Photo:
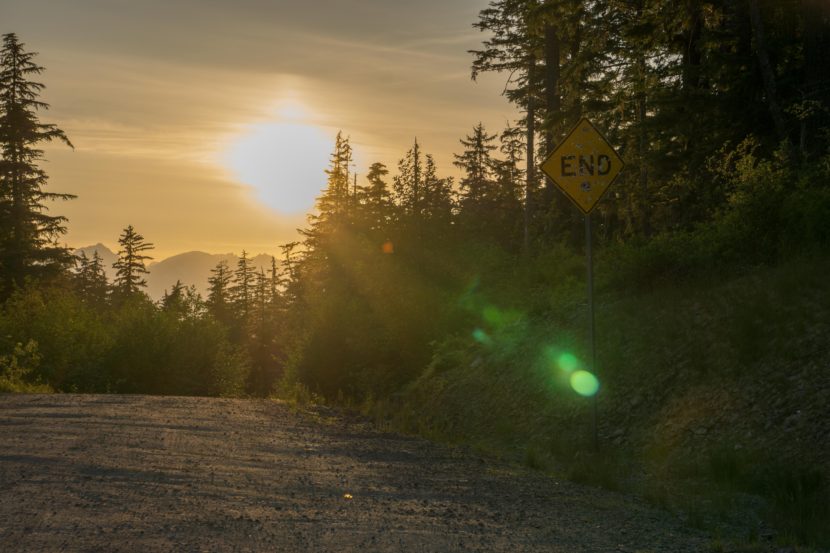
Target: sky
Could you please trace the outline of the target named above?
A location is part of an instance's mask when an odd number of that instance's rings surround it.
[[[426,152],[434,153],[441,175],[456,175],[452,154],[460,151],[459,140],[481,120],[490,133],[500,131],[519,115],[501,94],[507,75],[486,75],[473,82],[470,78],[470,53],[488,36],[471,27],[488,0],[420,0],[412,3],[381,0],[1,0],[0,33],[14,32],[46,69],[39,79],[47,86],[42,97],[52,108],[40,120],[61,126],[76,147],[47,146],[44,168],[50,176],[48,191],[75,193],[78,199],[53,205],[50,212],[70,218],[66,242],[74,248],[101,242],[113,248],[122,229],[130,223],[155,246],[157,259],[194,249],[212,253],[278,253],[278,245],[295,240],[326,178],[323,172],[338,129],[350,137],[355,150],[355,169],[360,176],[373,161],[385,162],[393,172],[416,136]]]

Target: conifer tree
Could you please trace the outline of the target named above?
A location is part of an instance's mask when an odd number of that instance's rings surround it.
[[[480,12],[478,21],[472,25],[483,32],[488,32],[493,35],[483,41],[483,49],[470,51],[474,56],[472,67],[472,77],[475,81],[480,74],[487,72],[505,73],[509,75],[503,94],[525,112],[524,118],[517,122],[525,134],[526,161],[523,230],[523,246],[526,251],[529,247],[531,222],[537,209],[534,200],[539,182],[539,175],[536,169],[536,137],[538,130],[539,107],[542,103],[540,93],[544,86],[540,67],[543,51],[551,55],[553,49],[546,51],[539,23],[539,0],[493,0],[488,7]],[[553,113],[560,106],[552,104],[547,111],[543,105],[542,113],[547,115],[547,121],[553,120]],[[546,96],[549,102],[558,98],[558,90]]]
[[[351,203],[349,190],[350,184],[350,165],[352,161],[352,150],[348,137],[343,136],[342,131],[337,134],[334,150],[330,159],[330,167],[324,171],[328,176],[326,189],[317,201],[320,221],[324,223],[330,220],[341,222],[345,216]]]
[[[394,199],[401,214],[416,221],[420,220],[422,215],[424,161],[420,146],[416,137],[413,146],[398,163],[398,175],[394,177],[393,182]]]
[[[524,145],[520,138],[521,134],[514,129],[507,129],[499,137],[500,144],[499,149],[505,159],[492,159],[493,166],[494,189],[492,195],[492,211],[490,215],[491,238],[496,240],[509,250],[518,250],[522,243],[522,233],[524,222],[523,212],[524,184],[523,178],[524,174],[520,166]]]
[[[473,130],[473,134],[460,141],[465,150],[460,154],[455,154],[455,166],[464,171],[464,177],[460,180],[461,191],[459,203],[462,216],[467,215],[474,219],[487,216],[487,212],[493,209],[495,202],[495,193],[493,179],[494,162],[490,153],[498,148],[494,143],[497,135],[488,135],[485,130],[483,124],[479,123]]]
[[[185,304],[185,287],[180,280],[177,280],[175,284],[171,287],[169,294],[165,289],[161,302],[161,308],[165,311],[181,315],[186,311]]]
[[[154,248],[154,244],[146,242],[144,237],[135,231],[132,225],[128,225],[124,230],[118,240],[121,247],[118,253],[118,260],[112,265],[116,270],[116,276],[114,286],[115,290],[124,298],[139,293],[141,288],[146,287],[147,283],[143,276],[150,273],[146,267],[145,262],[154,258],[143,253]]]
[[[502,183],[509,182],[510,184],[507,191],[501,193],[505,193],[509,196],[521,199],[523,192],[522,188],[523,172],[520,165],[523,159],[524,144],[522,137],[521,129],[514,127],[507,127],[499,136],[499,151],[503,157],[503,161],[496,160],[496,172],[505,175],[504,179],[498,179]]]
[[[424,167],[422,187],[423,191],[422,218],[430,223],[429,229],[432,233],[440,235],[451,222],[455,205],[455,195],[453,189],[453,181],[452,177],[442,178],[438,176],[436,163],[432,154],[426,154]]]
[[[211,275],[208,279],[209,286],[206,304],[209,313],[211,313],[215,319],[229,325],[232,320],[231,297],[231,292],[230,288],[232,275],[229,267],[227,261],[221,260],[211,271]]]
[[[416,138],[412,147],[398,163],[399,173],[393,180],[394,199],[397,206],[398,224],[404,231],[409,230],[417,240],[423,239],[426,232],[435,233],[443,230],[442,224],[451,222],[454,204],[453,182],[451,178],[440,178],[437,174],[436,164],[432,155],[424,153]]]
[[[204,315],[206,306],[204,301],[196,289],[194,285],[186,286],[178,279],[175,284],[171,287],[170,291],[165,290],[160,305],[163,311],[171,315],[178,321],[191,320],[196,320],[200,318]]]
[[[327,175],[327,186],[317,201],[317,214],[309,216],[310,228],[300,231],[305,237],[305,244],[309,250],[313,250],[321,246],[321,241],[332,237],[338,229],[342,229],[349,223],[353,210],[354,202],[350,192],[349,167],[352,161],[352,150],[348,137],[343,136],[343,132],[338,132],[333,153],[330,158],[330,167],[324,171]]]
[[[281,278],[276,259],[273,255],[271,258],[270,270],[268,282],[269,290],[269,295],[268,302],[274,306],[276,306],[280,303],[281,297],[280,290]]]
[[[293,304],[298,298],[298,292],[300,287],[298,267],[302,261],[297,259],[299,257],[296,249],[301,243],[294,241],[289,243],[281,245],[280,249],[283,255],[283,260],[284,266],[283,273],[283,277],[285,281],[284,302],[288,305]]]
[[[388,175],[389,171],[383,163],[372,163],[366,178],[368,185],[360,188],[358,199],[364,214],[366,228],[372,233],[378,235],[386,233],[392,214],[392,201],[388,185],[384,178]]]
[[[74,198],[72,195],[46,192],[47,174],[37,165],[43,158],[43,152],[36,146],[44,142],[59,141],[72,146],[65,133],[53,124],[41,123],[37,112],[48,109],[48,105],[38,99],[44,85],[31,79],[42,72],[43,68],[34,62],[35,53],[25,51],[15,34],[3,34],[3,44],[0,50],[0,297],[7,295],[14,286],[22,286],[27,277],[39,277],[57,273],[72,264],[73,259],[67,248],[58,244],[57,239],[66,232],[66,217],[47,215],[47,202]]]
[[[267,318],[267,311],[270,303],[269,280],[265,273],[264,269],[260,267],[260,270],[254,272],[254,280],[252,298],[252,302],[256,318],[256,322],[258,327],[261,331]]]
[[[236,312],[243,325],[249,322],[251,313],[253,308],[254,292],[254,287],[256,275],[256,269],[251,263],[244,249],[237,263],[237,267],[233,276],[233,284],[230,290]]]
[[[280,246],[280,249],[284,256],[285,272],[290,282],[291,281],[295,281],[297,277],[297,257],[296,248],[301,244],[294,240],[293,242],[287,243]]]
[[[102,308],[106,303],[110,288],[103,266],[102,260],[97,251],[94,251],[91,260],[84,251],[77,259],[78,266],[74,276],[75,287],[82,301],[97,308]]]

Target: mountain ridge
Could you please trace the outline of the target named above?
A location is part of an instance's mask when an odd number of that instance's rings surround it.
[[[194,286],[202,296],[206,296],[208,289],[208,280],[211,270],[222,261],[226,261],[231,269],[234,269],[239,259],[238,255],[231,253],[213,254],[206,252],[195,250],[173,255],[157,261],[150,262],[147,266],[149,273],[146,277],[147,283],[146,292],[154,300],[158,300],[178,281],[187,286]],[[118,258],[117,254],[101,242],[93,245],[77,248],[72,252],[76,255],[85,254],[90,257],[96,252],[102,259],[105,273],[110,282],[114,281],[115,271],[112,265]],[[261,253],[257,255],[249,257],[249,262],[258,270],[270,271],[272,254]]]

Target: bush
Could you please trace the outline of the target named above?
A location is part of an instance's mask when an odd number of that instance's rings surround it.
[[[242,395],[249,368],[247,358],[241,350],[232,346],[228,340],[225,328],[212,318],[191,316],[182,318],[180,313],[161,311],[145,298],[138,296],[122,304],[114,319],[114,336],[112,349],[108,352],[106,365],[111,371],[113,392],[130,393],[224,396]]]
[[[112,344],[111,329],[101,315],[82,302],[71,291],[61,288],[42,288],[32,286],[17,292],[7,301],[0,317],[0,351],[12,352],[17,344],[26,344],[31,341],[37,344],[40,363],[32,369],[34,376],[58,390],[106,391],[107,381],[102,361]]]
[[[33,374],[39,365],[40,357],[37,351],[37,343],[30,340],[25,346],[19,343],[15,345],[14,351],[8,355],[0,355],[0,392],[27,393],[52,393],[52,388],[33,379]]]
[[[17,390],[25,383],[68,392],[108,392],[198,395],[242,395],[250,367],[247,355],[229,342],[226,329],[211,317],[194,311],[180,312],[160,309],[145,296],[137,295],[105,309],[96,309],[85,303],[70,289],[31,286],[17,292],[7,301],[0,317],[0,351],[9,375],[4,377],[4,388]]]

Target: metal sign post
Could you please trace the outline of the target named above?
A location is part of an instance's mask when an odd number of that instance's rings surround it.
[[[591,212],[585,214],[586,252],[587,278],[588,305],[589,317],[589,337],[591,357],[591,361],[590,365],[591,371],[596,372],[596,355],[594,303],[593,292],[593,260]],[[593,436],[594,448],[597,452],[599,448],[598,429],[598,415],[597,394],[593,395]]]
[[[541,165],[541,169],[568,198],[583,212],[585,219],[588,306],[588,324],[590,348],[590,372],[597,373],[593,284],[593,263],[591,213],[623,168],[624,163],[614,149],[588,119],[582,118]],[[593,440],[595,449],[599,449],[597,393],[593,393]]]

